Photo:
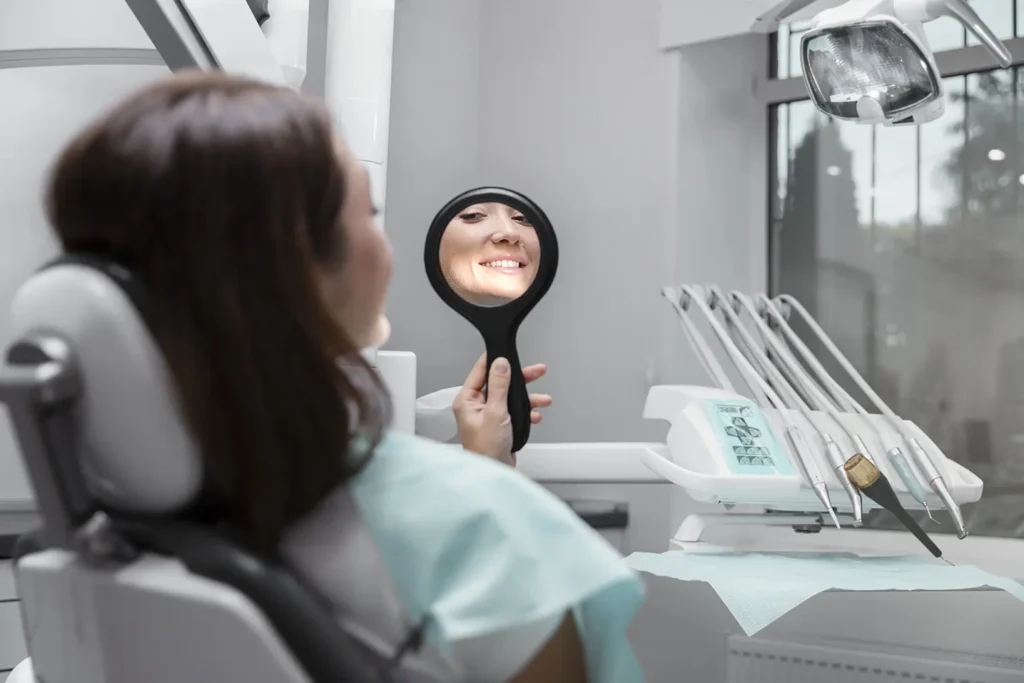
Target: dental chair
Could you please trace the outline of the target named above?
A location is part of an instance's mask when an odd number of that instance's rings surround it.
[[[175,409],[161,354],[151,334],[151,315],[143,291],[128,271],[99,258],[65,256],[33,275],[17,293],[11,315],[14,338],[0,367],[0,399],[9,410],[43,526],[20,540],[15,553],[15,572],[29,656],[10,677],[19,683],[165,683],[191,681],[302,683],[380,682],[393,680],[393,659],[368,648],[339,625],[326,605],[276,559],[255,553],[217,522],[216,505],[210,505],[199,456]]]

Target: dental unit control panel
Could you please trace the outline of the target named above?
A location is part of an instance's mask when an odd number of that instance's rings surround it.
[[[680,548],[698,548],[705,528],[715,524],[753,524],[784,525],[814,531],[830,521],[837,527],[862,525],[864,514],[879,508],[889,509],[939,558],[941,554],[906,511],[946,509],[962,538],[967,535],[959,506],[980,500],[984,484],[975,474],[949,459],[918,426],[895,415],[867,385],[801,305],[791,297],[747,297],[734,291],[728,298],[716,288],[684,287],[664,290],[702,364],[719,386],[656,386],[649,389],[643,417],[669,423],[665,448],[647,448],[642,457],[645,465],[661,477],[683,488],[697,502],[722,504],[723,514],[690,516],[673,539]],[[819,340],[871,400],[878,412],[867,412],[831,377],[791,329],[782,310],[799,311]],[[737,392],[691,319],[695,313],[713,328],[721,350],[733,361],[756,400]],[[752,314],[760,342],[751,335],[736,311],[745,309]],[[869,485],[878,482],[893,495],[881,495]],[[755,506],[756,512],[729,512],[736,506]],[[857,476],[858,467],[868,467],[868,475]],[[713,309],[723,313],[725,326]]]

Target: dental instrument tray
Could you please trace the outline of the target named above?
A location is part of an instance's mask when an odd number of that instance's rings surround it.
[[[950,459],[915,423],[897,416],[866,383],[805,309],[793,297],[748,296],[734,291],[727,296],[716,287],[679,286],[663,292],[679,316],[684,332],[715,386],[660,385],[649,388],[643,417],[669,423],[665,449],[646,449],[643,463],[660,477],[679,486],[698,502],[722,504],[724,514],[690,516],[676,535],[676,544],[697,543],[709,523],[787,525],[802,530],[815,530],[826,524],[861,526],[863,514],[881,507],[870,495],[863,495],[846,472],[855,458],[866,459],[877,469],[875,475],[888,483],[902,508],[950,515],[962,539],[967,533],[959,506],[980,500],[984,483],[974,473]],[[787,324],[792,311],[800,312],[821,346],[827,350],[874,405],[871,412],[860,405],[834,380]],[[739,394],[690,316],[701,316],[713,329],[720,348],[739,371],[751,395]],[[758,506],[762,513],[727,512],[735,506]]]
[[[787,444],[778,437],[785,429],[778,411],[763,411],[747,397],[712,388],[695,386],[655,386],[649,391],[644,412],[644,418],[668,421],[667,454],[659,454],[649,448],[643,455],[645,464],[665,479],[682,487],[697,501],[733,505],[762,505],[769,509],[820,515],[822,508],[810,484],[805,478]],[[951,460],[912,422],[906,421],[907,426],[951,482],[953,497],[960,504],[976,502],[982,495],[982,481],[967,469]],[[799,423],[810,437],[810,450],[819,456],[821,469],[829,471],[826,481],[836,511],[844,515],[853,515],[853,505],[845,496],[840,480],[825,458],[825,443],[809,423],[802,419]],[[910,494],[906,485],[893,470],[884,457],[873,461],[888,476],[902,503],[909,509],[924,509]],[[848,423],[862,435],[871,455],[885,452],[885,445],[859,416],[849,416]],[[858,448],[845,434],[835,433],[834,439],[844,453],[854,454]],[[900,437],[882,424],[890,442],[897,442]],[[880,506],[869,500],[863,500],[863,510],[868,511]],[[942,506],[935,495],[933,509]],[[876,424],[881,416],[870,416]]]

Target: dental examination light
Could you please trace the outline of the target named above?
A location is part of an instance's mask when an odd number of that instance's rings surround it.
[[[811,28],[802,36],[800,52],[805,82],[814,104],[822,112],[833,119],[889,126],[924,123],[939,118],[945,111],[941,76],[923,30],[923,24],[943,16],[954,17],[977,37],[1002,67],[1009,67],[1011,60],[1009,52],[965,0],[852,0],[840,6],[823,11],[812,20]]]
[[[941,76],[923,29],[923,24],[942,17],[954,17],[985,46],[1000,67],[1007,68],[1011,63],[1011,54],[965,0],[850,0],[838,6],[827,9],[813,17],[809,29],[801,37],[800,54],[805,82],[812,101],[821,112],[834,119],[859,123],[890,126],[919,124],[938,119],[944,112],[944,100]],[[793,0],[780,4],[758,19],[753,28],[758,31],[773,30],[787,17],[811,4],[811,0]]]
[[[709,527],[725,525],[789,526],[800,532],[819,532],[828,520],[840,527],[861,526],[863,514],[880,507],[891,511],[938,558],[942,553],[906,511],[929,511],[942,504],[954,515],[960,538],[965,534],[958,505],[979,501],[984,484],[965,467],[949,460],[927,435],[914,424],[895,415],[852,369],[831,342],[824,345],[867,395],[879,413],[869,413],[840,386],[789,327],[786,317],[794,310],[809,318],[806,311],[792,296],[773,299],[706,287],[684,285],[663,290],[712,386],[654,386],[648,394],[643,417],[669,422],[665,451],[643,453],[643,463],[661,477],[682,487],[697,502],[717,504],[720,510],[689,515],[676,532],[672,545],[687,551],[709,548],[702,536]],[[737,369],[745,387],[738,390],[719,364],[715,354],[694,323],[694,316],[709,324],[719,348]],[[815,322],[811,331],[824,341],[828,338]]]

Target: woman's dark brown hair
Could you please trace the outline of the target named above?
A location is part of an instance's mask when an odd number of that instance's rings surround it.
[[[209,485],[234,524],[260,546],[273,547],[288,526],[306,514],[357,471],[365,460],[348,453],[355,435],[377,443],[388,420],[389,408],[380,383],[326,307],[316,270],[340,267],[346,250],[340,223],[346,187],[326,109],[296,92],[210,72],[179,75],[137,93],[74,140],[56,165],[48,198],[49,217],[66,251],[104,254],[129,268],[148,290],[158,343],[164,352],[185,418],[201,451]],[[338,358],[351,358],[343,369]]]

